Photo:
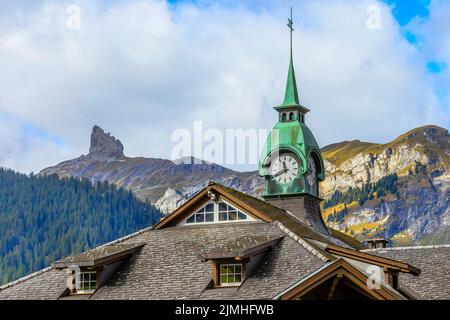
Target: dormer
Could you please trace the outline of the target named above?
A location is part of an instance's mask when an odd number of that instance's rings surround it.
[[[115,244],[107,245],[93,249],[77,255],[67,257],[53,263],[51,268],[63,270],[67,273],[67,289],[61,294],[60,299],[69,299],[73,298],[80,299],[87,299],[99,288],[121,267],[123,263],[129,259],[141,248],[146,244],[139,243],[137,244]]]
[[[239,287],[252,273],[258,266],[265,254],[281,241],[284,236],[243,236],[232,240],[220,246],[211,248],[201,253],[200,258],[204,261],[210,261],[211,265],[211,274],[212,280],[210,288],[227,287]]]

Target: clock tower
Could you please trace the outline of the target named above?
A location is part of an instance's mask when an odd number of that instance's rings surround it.
[[[305,117],[309,110],[299,102],[297,87],[293,63],[292,44],[292,38],[293,24],[291,7],[291,18],[287,20],[290,31],[290,59],[284,99],[282,104],[274,108],[278,114],[278,121],[271,131],[263,149],[259,162],[259,174],[265,178],[265,191],[263,195],[266,201],[290,212],[306,223],[322,231],[327,231],[320,213],[319,182],[324,180],[324,167],[320,149],[312,133],[306,124]]]

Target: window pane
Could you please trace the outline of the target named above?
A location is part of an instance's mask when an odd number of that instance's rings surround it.
[[[230,211],[228,215],[228,220],[237,220],[237,211]]]
[[[227,205],[224,203],[219,203],[219,211],[226,211],[227,209]]]
[[[222,275],[221,278],[221,283],[227,283],[228,282],[227,279],[227,275]]]
[[[202,222],[204,222],[204,214],[196,214],[195,217],[195,219],[197,223]]]
[[[225,212],[220,212],[219,215],[219,221],[226,221],[227,219],[227,213]]]
[[[240,221],[241,220],[245,220],[247,219],[247,215],[239,211],[238,216]]]
[[[205,207],[200,208],[197,212],[198,213],[203,213],[205,209]]]
[[[221,264],[220,273],[222,274],[226,274],[227,270],[226,266],[222,265]]]
[[[187,219],[186,222],[187,223],[194,223],[195,221],[195,215],[193,215]]]
[[[237,275],[235,275],[235,282],[241,282],[241,275],[239,274]]]
[[[241,272],[241,265],[236,265],[235,269],[235,273],[240,274]]]
[[[214,213],[209,213],[205,214],[206,219],[205,217],[206,222],[213,222],[214,220]]]
[[[214,212],[214,204],[210,203],[211,204],[207,204],[205,208],[205,212]]]
[[[228,282],[231,283],[235,282],[235,276],[233,275],[229,275],[228,278]]]

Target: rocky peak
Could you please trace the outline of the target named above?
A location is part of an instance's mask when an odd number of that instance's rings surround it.
[[[91,157],[101,159],[117,159],[125,157],[123,152],[124,148],[122,144],[119,140],[107,133],[101,128],[99,126],[95,125],[92,130],[91,136],[90,147],[88,156]]]
[[[169,187],[165,192],[163,196],[155,203],[155,205],[162,213],[167,214],[171,213],[173,211],[181,205],[186,201],[188,197],[181,192],[171,187]]]
[[[439,144],[445,146],[450,144],[450,136],[448,130],[437,126],[429,125],[414,129],[402,135],[395,140],[398,141],[407,141],[426,142],[434,144]]]

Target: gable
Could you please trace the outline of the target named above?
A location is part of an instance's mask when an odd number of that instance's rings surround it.
[[[381,284],[379,288],[368,288],[367,282],[369,277],[343,259],[338,259],[324,266],[292,286],[280,294],[277,298],[282,300],[305,299],[318,295],[323,294],[324,286],[328,285],[326,294],[326,298],[329,299],[334,295],[340,295],[335,292],[340,281],[346,284],[339,290],[347,290],[340,293],[341,299],[346,299],[346,296],[355,299],[358,295],[361,299],[366,298],[377,300],[401,300],[406,299],[398,293]]]
[[[222,188],[219,187],[215,184],[210,184],[208,187],[202,190],[173,212],[154,226],[155,230],[173,226],[182,225],[187,225],[186,220],[207,205],[211,203],[216,203],[218,207],[214,208],[214,212],[217,213],[216,217],[218,218],[219,211],[226,211],[224,210],[219,210],[220,202],[230,206],[236,210],[236,211],[246,215],[248,221],[257,221],[272,222],[273,220],[266,214],[235,197]],[[208,222],[212,223],[214,222],[210,221]],[[240,220],[244,221],[245,219]]]

